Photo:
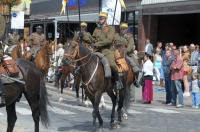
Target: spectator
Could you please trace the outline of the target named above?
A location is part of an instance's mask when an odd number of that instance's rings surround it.
[[[193,74],[192,75],[192,86],[191,84],[192,92],[192,108],[199,108],[199,94],[198,79],[198,75],[199,74],[195,73]]]
[[[146,40],[145,50],[144,48],[145,53],[146,53],[152,57],[153,53],[153,45],[151,44],[149,39]]]
[[[156,54],[156,50],[159,49],[160,51],[160,56],[162,56],[162,42],[157,41],[159,42],[157,42],[157,47],[153,49],[155,50],[153,50],[154,56]]]
[[[198,71],[200,68],[200,56],[199,45],[196,45],[196,50],[198,53]]]
[[[143,76],[144,82],[144,84],[142,90],[142,99],[144,104],[150,104],[153,99],[153,87],[152,83],[153,77],[153,64],[150,59],[150,55],[146,54],[145,53],[144,60],[143,69],[142,69],[144,77]]]
[[[169,49],[172,50],[173,50],[173,48],[174,44],[171,42],[168,44],[170,45]]]
[[[170,50],[166,50],[166,55],[165,55],[167,58],[166,62],[164,64],[164,71],[165,83],[166,97],[166,102],[164,102],[168,105],[172,105],[172,96],[171,85],[171,81],[170,74],[171,76],[170,64],[171,66],[173,59],[174,61],[174,57],[172,57],[172,51]]]
[[[184,92],[183,96],[190,96],[189,88],[188,77],[188,72],[190,68],[188,64],[190,58],[189,47],[185,45],[183,48],[183,53],[181,53],[182,58],[184,62],[184,66],[183,79],[184,88]]]
[[[156,49],[156,54],[154,56],[154,60],[153,58],[154,63],[154,67],[157,77],[157,79],[160,85],[160,76],[162,64],[162,59],[160,55],[160,49]]]
[[[189,65],[192,69],[192,73],[193,73],[197,72],[197,68],[198,58],[198,53],[195,49],[195,45],[194,44],[190,44],[190,48],[191,56],[189,61]]]
[[[174,93],[175,95],[174,91],[173,89],[172,96],[174,97],[178,96],[178,103],[176,107],[179,108],[179,107],[183,107],[184,103],[183,102],[183,93],[182,86],[183,70],[183,61],[181,57],[180,56],[180,51],[178,50],[174,50],[175,59],[173,61],[170,67],[171,71],[172,69],[171,75],[171,79],[174,80],[175,86],[177,93],[178,94],[173,96]],[[172,98],[175,100],[172,100],[176,102],[176,98]]]
[[[54,86],[59,86],[59,79],[61,78],[62,74],[62,61],[64,54],[63,44],[59,43],[57,46],[56,59],[56,70],[55,71],[56,75],[55,82]]]

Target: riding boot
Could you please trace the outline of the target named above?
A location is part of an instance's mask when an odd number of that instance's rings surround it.
[[[136,77],[136,80],[134,82],[134,86],[138,88],[140,87],[138,80],[140,71],[138,71],[134,73]]]
[[[1,80],[0,78],[0,93],[1,99],[0,104],[5,104],[6,103],[5,100],[5,90]]]
[[[113,68],[111,68],[112,70],[113,76],[114,74],[115,81],[115,85],[117,89],[119,89],[123,88],[123,84],[117,70]]]

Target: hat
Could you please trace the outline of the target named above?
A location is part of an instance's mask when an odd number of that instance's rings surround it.
[[[104,12],[100,12],[99,15],[100,20],[101,19],[106,18],[108,17],[108,13]]]
[[[40,26],[34,27],[37,29],[42,29],[42,26],[38,25]]]
[[[120,28],[128,28],[128,24],[126,23],[121,23],[120,26]]]
[[[87,23],[83,22],[79,25],[82,26],[87,26]]]

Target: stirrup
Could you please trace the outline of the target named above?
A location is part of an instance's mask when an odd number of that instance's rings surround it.
[[[134,86],[138,88],[140,88],[140,85],[137,80],[134,82]]]

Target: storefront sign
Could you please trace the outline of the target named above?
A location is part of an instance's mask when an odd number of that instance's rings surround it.
[[[13,11],[12,13],[11,24],[11,28],[14,29],[24,29],[24,12],[22,11],[16,12],[18,11]]]

